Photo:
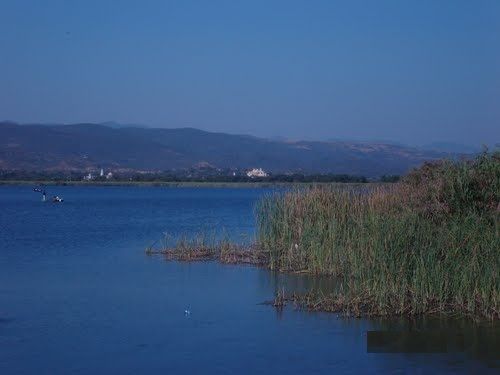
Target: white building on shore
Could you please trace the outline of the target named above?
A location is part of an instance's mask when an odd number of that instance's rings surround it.
[[[268,174],[261,168],[253,168],[253,169],[247,172],[246,175],[251,178],[256,177],[268,177]]]

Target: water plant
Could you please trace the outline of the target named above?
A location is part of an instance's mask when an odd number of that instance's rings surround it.
[[[241,244],[231,241],[227,235],[217,236],[215,232],[208,233],[203,231],[194,236],[189,236],[185,235],[171,241],[166,234],[164,240],[160,241],[160,247],[155,249],[154,245],[148,246],[145,250],[146,255],[162,254],[167,260],[188,261],[204,261],[215,260],[227,264],[248,264],[260,266],[267,266],[269,262],[269,258],[268,253],[255,247],[255,244],[245,242]]]
[[[468,314],[496,319],[500,318],[500,242],[499,237],[500,193],[500,152],[485,152],[473,160],[445,161],[425,164],[394,184],[361,190],[319,187],[269,195],[261,200],[256,209],[258,236],[258,247],[269,253],[269,268],[277,270],[332,275],[340,279],[341,290],[329,296],[310,294],[300,297],[295,296],[294,300],[308,306],[318,306],[324,310],[339,310],[356,314],[384,315],[403,314],[409,315],[440,312]]]

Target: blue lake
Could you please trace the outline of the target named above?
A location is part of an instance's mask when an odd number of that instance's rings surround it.
[[[409,321],[404,319],[376,320],[340,318],[333,314],[298,311],[289,306],[280,312],[260,303],[273,298],[277,288],[303,288],[313,281],[303,277],[275,274],[261,268],[223,265],[213,262],[190,263],[166,262],[159,256],[145,256],[144,249],[165,233],[174,237],[210,230],[225,231],[235,239],[246,241],[254,235],[253,206],[266,189],[233,189],[134,187],[50,187],[47,193],[61,195],[66,200],[63,204],[43,203],[30,186],[0,187],[0,374],[57,374],[280,373],[293,374],[402,372],[407,373],[493,373],[499,370],[498,356],[500,332],[498,325],[475,325],[468,321],[427,319]],[[450,337],[446,351],[407,342],[387,350],[368,339],[373,332],[439,332]]]

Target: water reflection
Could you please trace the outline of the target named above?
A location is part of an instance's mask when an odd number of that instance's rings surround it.
[[[471,358],[491,361],[500,360],[500,324],[493,322],[476,323],[466,319],[448,318],[428,318],[379,320],[374,322],[373,329],[367,332],[367,351],[375,353],[463,353]]]
[[[275,293],[280,290],[284,289],[287,294],[296,292],[297,293],[302,293],[313,290],[314,291],[327,294],[336,290],[339,285],[338,281],[334,278],[326,276],[314,276],[302,274],[284,273],[262,269],[262,278],[266,280],[266,284],[271,280],[274,287]]]
[[[352,330],[353,326],[357,326],[364,331],[366,339],[366,353],[393,354],[444,354],[449,358],[475,360],[481,361],[488,368],[500,368],[500,323],[489,321],[476,322],[468,318],[463,318],[440,316],[433,317],[418,317],[410,318],[406,317],[384,318],[356,319],[338,318],[338,322],[345,325],[346,330]],[[261,269],[259,281],[264,285],[271,285],[271,289],[277,292],[283,290],[288,294],[295,292],[301,293],[313,290],[318,292],[329,293],[338,289],[339,285],[336,279],[331,277],[320,277],[307,275],[285,274]],[[282,309],[277,309],[276,314],[278,319],[282,319],[284,313]],[[295,308],[290,305],[289,310]]]

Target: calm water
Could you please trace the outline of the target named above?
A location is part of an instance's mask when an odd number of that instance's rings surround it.
[[[462,321],[348,320],[332,314],[299,312],[289,308],[280,313],[260,303],[273,297],[276,287],[297,288],[307,285],[307,279],[273,274],[265,270],[241,266],[224,266],[214,263],[175,263],[144,255],[144,248],[165,232],[177,236],[214,228],[224,228],[235,237],[252,236],[254,229],[252,208],[264,189],[193,189],[110,187],[53,187],[48,192],[65,197],[64,204],[42,203],[38,194],[32,192],[30,187],[0,187],[0,374],[22,374],[253,373],[357,373],[400,372],[427,373],[432,370],[442,372],[488,373],[498,371],[499,327],[477,327]],[[375,334],[371,331],[390,332],[388,347],[386,334]],[[185,308],[192,310],[189,316],[184,315]]]

